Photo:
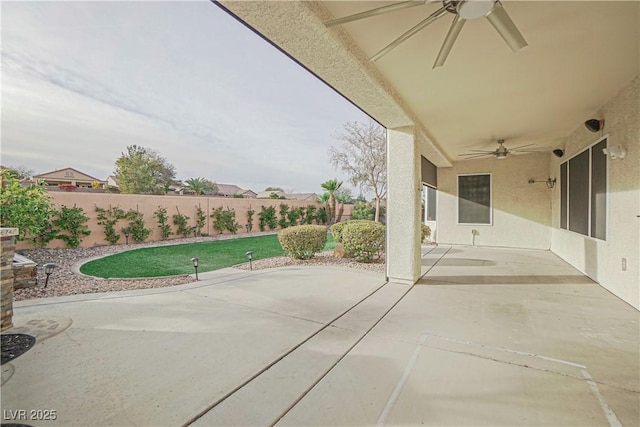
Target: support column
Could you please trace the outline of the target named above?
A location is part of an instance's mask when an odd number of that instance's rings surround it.
[[[413,127],[387,130],[387,205],[386,209],[387,239],[387,274],[389,281],[411,285],[417,281],[421,271],[420,208],[421,189],[420,184],[420,157],[419,144],[415,135]]]
[[[1,245],[0,270],[1,294],[1,330],[4,331],[12,327],[13,306],[14,292],[14,280],[12,264],[15,247],[15,238],[18,234],[18,228],[0,228]]]

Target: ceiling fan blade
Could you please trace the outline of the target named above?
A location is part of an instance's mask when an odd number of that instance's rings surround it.
[[[526,41],[500,2],[496,2],[494,7],[486,16],[486,17],[496,30],[509,46],[513,52],[515,52],[528,45]]]
[[[376,61],[402,43],[430,24],[434,22],[448,12],[446,11],[445,7],[441,7],[441,8],[434,12],[425,19],[399,37],[377,53],[369,59],[372,61]]]
[[[535,144],[531,143],[533,144],[528,144],[516,147],[509,149],[511,151],[518,150],[522,148],[529,147],[535,145]]]
[[[325,26],[329,27],[346,23],[362,19],[403,9],[423,5],[429,2],[431,0],[409,0],[384,6],[355,14],[340,18],[335,19],[325,23]]]
[[[469,151],[481,153],[494,153],[497,151],[495,150],[469,150]]]
[[[459,154],[459,156],[480,156],[489,155],[493,155],[496,153],[494,152],[482,152],[480,153],[467,153]]]
[[[477,155],[466,157],[465,156],[464,160],[470,159],[483,158],[488,158],[493,156],[493,154],[477,154]],[[460,156],[462,156],[461,154]]]
[[[458,15],[456,15],[451,25],[443,43],[436,59],[432,68],[436,68],[442,66],[445,62],[456,40],[466,21]]]

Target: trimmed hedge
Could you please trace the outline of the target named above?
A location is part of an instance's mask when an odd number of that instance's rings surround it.
[[[346,255],[355,259],[360,262],[371,262],[375,256],[379,258],[380,254],[384,249],[386,227],[382,224],[377,222],[366,220],[359,220],[355,221],[350,221],[346,222],[341,231],[341,238]]]
[[[335,242],[338,243],[342,243],[342,232],[344,228],[348,224],[361,222],[366,223],[374,222],[370,220],[349,220],[347,221],[341,222],[334,224],[329,228],[331,232]]]
[[[298,259],[309,259],[322,250],[326,244],[327,236],[326,227],[319,225],[301,225],[287,228],[279,231],[277,235],[281,246],[288,254],[291,258]]]
[[[421,242],[424,243],[427,238],[431,235],[431,231],[430,227],[424,224],[421,224]]]

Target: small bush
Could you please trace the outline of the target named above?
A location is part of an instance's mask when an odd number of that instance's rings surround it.
[[[85,236],[89,236],[91,233],[88,228],[87,222],[89,221],[89,217],[84,214],[84,210],[82,208],[74,207],[70,208],[62,205],[57,217],[52,224],[59,228],[62,233],[58,233],[57,238],[65,241],[68,246],[72,248],[77,248],[80,244]]]
[[[317,253],[321,251],[326,243],[327,237],[326,229],[324,226],[312,225],[303,225],[299,226],[294,226],[278,231],[278,239],[282,247],[288,254],[291,258],[298,259],[310,259]]]
[[[360,262],[371,262],[377,256],[378,258],[384,248],[385,240],[385,226],[380,223],[364,220],[350,221],[346,222],[342,229],[341,238],[346,255]]]
[[[346,224],[351,223],[360,222],[369,223],[372,221],[366,220],[349,220],[347,221],[341,222],[334,224],[329,228],[331,232],[335,242],[338,243],[342,243],[342,232]]]
[[[427,238],[431,235],[431,231],[430,227],[424,224],[422,224],[421,227],[421,242],[423,242],[424,243]]]
[[[173,233],[169,224],[168,223],[167,209],[163,207],[159,206],[157,210],[154,212],[153,216],[157,219],[158,225],[160,229],[161,240],[165,240]]]

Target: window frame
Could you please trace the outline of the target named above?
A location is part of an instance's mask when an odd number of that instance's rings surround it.
[[[561,196],[559,199],[559,218],[558,229],[591,240],[602,242],[608,242],[610,234],[610,211],[611,207],[610,200],[610,164],[611,160],[609,155],[606,155],[606,172],[605,177],[606,181],[605,214],[605,240],[598,237],[593,237],[592,222],[592,200],[593,196],[592,192],[593,147],[605,140],[607,141],[607,148],[612,146],[609,134],[605,134],[597,139],[559,164],[558,168],[559,176],[561,176],[560,171],[563,164],[567,164],[567,182],[563,183],[560,179],[560,191],[562,191],[562,184],[566,185],[566,190],[567,194],[566,201],[566,228],[562,228],[562,213],[563,209]],[[587,151],[589,152],[588,175],[588,214],[587,221],[588,227],[587,234],[583,234],[570,229],[570,201],[569,178],[570,172],[569,161]]]
[[[493,221],[494,217],[493,212],[493,177],[491,172],[477,172],[479,173],[474,173],[456,174],[456,225],[482,226],[493,226]],[[489,223],[460,223],[460,177],[467,176],[484,176],[489,175]]]

